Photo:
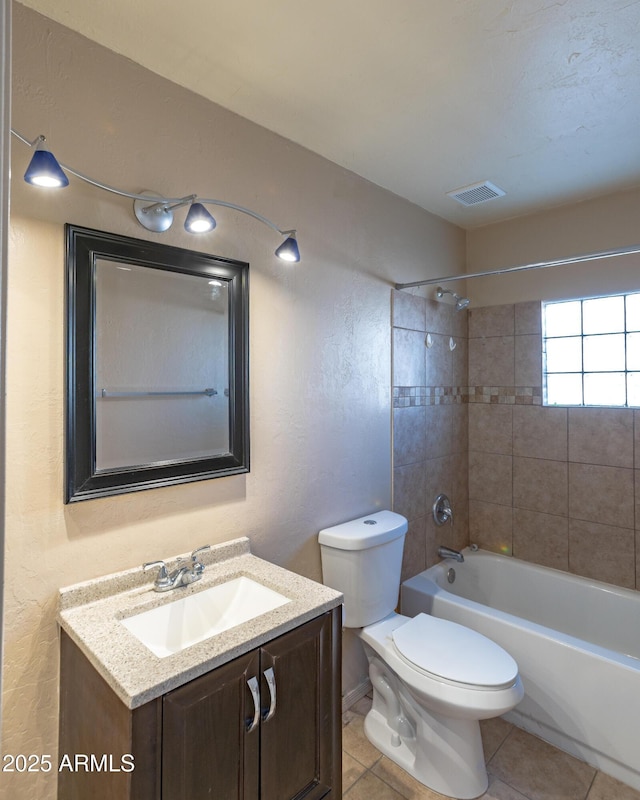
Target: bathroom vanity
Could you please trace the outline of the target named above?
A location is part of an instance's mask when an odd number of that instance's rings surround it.
[[[251,555],[247,538],[215,547],[202,559],[206,566],[201,582],[162,594],[155,591],[139,569],[61,590],[59,619],[61,628],[60,727],[59,757],[66,768],[59,771],[58,800],[235,800],[285,800],[289,798],[341,798],[340,690],[341,594]],[[160,658],[122,624],[125,620],[172,603],[172,626],[179,625],[177,601],[240,578],[248,578],[286,597],[286,603],[252,618]]]

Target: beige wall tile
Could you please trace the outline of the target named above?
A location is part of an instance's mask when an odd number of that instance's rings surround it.
[[[511,455],[513,438],[513,411],[515,410],[512,406],[480,403],[470,403],[468,407],[469,429],[469,450],[474,451]]]
[[[410,521],[405,539],[402,565],[401,580],[404,581],[426,569],[426,517],[424,516]]]
[[[498,551],[503,537],[491,533],[489,516],[483,510],[511,506],[509,522],[509,539],[519,557],[551,567],[568,570],[568,518],[631,530],[638,519],[638,551],[634,568],[640,589],[640,410],[545,407],[541,406],[468,403],[469,484],[469,538],[483,536]],[[468,386],[541,386],[541,303],[537,301],[469,309]],[[505,461],[488,462],[486,455],[513,457],[511,474],[512,498],[508,499],[509,476]],[[603,579],[616,583],[615,573],[608,573]],[[631,471],[635,465],[637,478]]]
[[[469,457],[469,497],[472,499],[512,506],[512,457],[507,455],[476,452],[470,450]]]
[[[397,328],[393,328],[393,386],[425,386],[425,360],[424,353],[425,349],[424,341],[425,337],[424,333]]]
[[[538,334],[527,334],[515,336],[515,386],[529,386],[536,387],[542,385],[542,347],[541,336]]]
[[[393,413],[393,464],[397,467],[419,462],[425,460],[426,437],[425,416],[427,407],[421,406],[416,407],[396,408]]]
[[[425,526],[426,534],[426,564],[427,568],[437,563],[441,560],[437,554],[438,546],[445,544],[445,540],[451,527],[449,524],[446,525],[447,531],[443,530],[445,526],[437,526],[432,515],[430,506],[427,513]]]
[[[426,448],[425,453],[426,458],[431,459],[451,454],[453,447],[453,405],[434,405],[425,407]]]
[[[582,532],[591,522],[609,528],[631,530],[640,515],[640,416],[640,409],[570,409],[535,406],[471,403],[396,409],[394,413],[394,465],[395,509],[409,517],[413,525],[405,550],[404,570],[416,571],[437,561],[437,548],[441,543],[460,550],[471,540],[497,552],[512,551],[518,558],[555,568],[569,570],[569,516]],[[457,315],[449,305],[394,291],[393,322],[407,329],[394,331],[395,385],[524,386],[541,385],[541,307],[538,301],[475,309]],[[604,562],[598,575],[598,558],[573,552],[572,572],[585,568],[583,561],[603,580],[629,585],[629,573],[619,580]],[[455,526],[436,527],[431,515],[432,502],[441,491],[453,501]],[[632,561],[633,583],[640,574],[640,524],[637,554]],[[434,340],[434,348],[425,349],[421,319]],[[455,351],[449,350],[449,336],[466,336],[468,323],[471,340],[457,338]],[[637,453],[637,477],[630,471]],[[581,539],[592,541],[583,531]]]
[[[567,410],[563,408],[552,408],[540,406],[514,406],[513,411],[513,451],[514,455],[555,460],[567,460]]]
[[[446,470],[450,476],[450,489],[446,493],[449,497],[454,515],[453,524],[448,522],[443,525],[437,525],[433,517],[431,504],[428,509],[426,527],[427,551],[427,565],[430,566],[440,560],[437,554],[438,546],[443,545],[458,550],[464,549],[469,543],[468,510],[468,495],[466,465],[466,456],[462,454],[460,456],[447,459]]]
[[[515,333],[514,310],[514,305],[501,305],[476,308],[468,308],[468,338],[503,336],[510,336]]]
[[[468,308],[461,311],[453,311],[452,330],[452,335],[457,338],[468,338]]]
[[[436,497],[441,493],[445,494],[450,497],[454,514],[456,510],[453,496],[455,485],[454,460],[451,455],[443,457],[430,459],[425,462],[425,489],[427,514],[431,517],[431,510]]]
[[[426,331],[425,323],[426,319],[426,305],[427,301],[422,297],[413,295],[406,291],[392,290],[392,326],[420,331]]]
[[[469,411],[470,405],[466,403],[459,403],[451,406],[452,410],[452,453],[466,453],[468,449],[469,431]]]
[[[515,508],[513,514],[513,554],[516,558],[553,568],[568,571],[569,561],[568,518],[539,512]]]
[[[414,464],[394,468],[393,505],[396,512],[404,516],[411,521],[420,517],[424,516],[426,510],[424,489],[425,481],[425,461]]]
[[[516,303],[514,308],[515,312],[515,334],[530,334],[541,333],[541,301],[527,301],[529,302]]]
[[[454,337],[454,341],[456,345],[455,349],[452,353],[452,385],[457,386],[468,386],[468,340],[464,337]]]
[[[634,528],[634,471],[630,469],[586,464],[569,463],[569,517],[627,528]]]
[[[634,561],[635,543],[634,531],[622,528],[574,519],[569,519],[569,569],[572,573],[629,588],[635,588],[635,565]]]
[[[588,408],[573,408],[568,410],[568,424],[569,461],[623,467],[634,467],[634,412],[630,409]]]
[[[513,457],[513,505],[518,508],[555,514],[561,516],[567,516],[567,463],[543,459]]]
[[[453,383],[452,379],[453,375],[453,362],[452,353],[449,347],[449,336],[438,334],[431,334],[433,343],[430,348],[424,347],[423,355],[423,359],[425,367],[425,385],[430,386],[451,386]]]
[[[455,454],[433,459],[428,459],[425,463],[426,480],[425,478],[426,503],[429,515],[437,494],[443,493],[449,496],[455,516],[458,507],[467,499],[459,494],[467,488],[464,482],[464,476],[459,474],[467,464],[465,454]]]
[[[515,377],[514,364],[514,337],[504,336],[506,337],[494,337],[469,339],[469,386],[483,385],[488,386],[513,386]]]
[[[468,509],[469,487],[468,453],[466,452],[452,455],[453,481],[453,490],[455,505],[457,512],[455,519],[456,529],[465,528],[465,536],[468,532]],[[468,537],[464,543],[468,544]]]
[[[511,506],[505,506],[492,503],[474,500],[469,500],[469,537],[471,542],[477,544],[482,548],[490,551],[508,555],[512,555],[512,520],[513,510]]]
[[[466,317],[456,312],[453,306],[447,303],[431,299],[427,299],[425,303],[426,314],[425,321],[425,330],[428,332],[446,335],[466,336]]]
[[[636,550],[636,579],[635,588],[640,590],[640,530],[635,530]]]
[[[634,465],[636,468],[640,468],[640,410],[634,410],[633,414],[634,416],[634,452],[635,456],[634,461]]]

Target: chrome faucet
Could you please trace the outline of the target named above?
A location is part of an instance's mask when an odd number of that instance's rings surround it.
[[[445,546],[440,546],[438,549],[438,556],[444,559],[449,558],[461,563],[464,562],[464,557],[461,552]]]
[[[444,494],[439,494],[436,498],[432,507],[433,518],[437,525],[443,525],[449,520],[453,526],[453,512],[449,498]]]
[[[184,565],[184,559],[178,558],[176,569],[169,574],[165,562],[161,560],[144,563],[142,569],[146,571],[154,567],[160,567],[152,588],[157,592],[165,592],[182,586],[186,586],[197,581],[201,578],[205,568],[198,558],[198,554],[211,548],[209,544],[196,549],[192,552],[188,563]]]

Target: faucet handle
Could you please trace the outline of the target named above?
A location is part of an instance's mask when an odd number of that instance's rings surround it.
[[[152,568],[157,566],[160,567],[158,577],[160,578],[167,577],[167,571],[165,562],[161,560],[156,560],[158,561],[147,562],[142,565],[144,571],[147,571]]]
[[[155,580],[155,586],[161,586],[169,582],[169,577],[165,562],[161,560],[156,560],[158,561],[147,562],[142,565],[142,567],[145,572],[154,567],[159,567],[159,570]]]
[[[191,554],[192,566],[195,571],[200,575],[204,570],[204,565],[199,561],[197,557],[199,553],[207,551],[211,549],[211,545],[206,545],[196,548]]]
[[[453,526],[453,513],[450,501],[447,495],[441,493],[436,498],[432,508],[433,517],[436,524],[440,526],[444,524],[449,520]]]

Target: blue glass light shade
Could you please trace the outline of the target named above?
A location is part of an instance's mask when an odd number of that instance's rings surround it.
[[[288,262],[297,263],[300,261],[300,254],[297,241],[294,235],[290,235],[277,249],[274,254],[281,259]]]
[[[213,230],[216,226],[217,222],[201,203],[194,202],[191,205],[184,224],[185,230],[191,233],[204,233]]]
[[[34,153],[29,165],[24,175],[24,180],[28,183],[32,185],[49,188],[62,188],[69,185],[69,180],[51,152],[45,149],[42,149],[40,144]]]

